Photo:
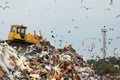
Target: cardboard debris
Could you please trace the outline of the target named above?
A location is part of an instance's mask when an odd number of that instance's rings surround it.
[[[76,52],[72,47],[71,45],[66,46],[62,49],[56,49],[54,46],[50,44],[51,43],[47,41],[45,42],[44,42],[39,45],[32,45],[28,46],[25,50],[23,47],[18,47],[12,46],[12,47],[5,42],[1,42],[0,45],[0,79],[20,80],[84,80],[82,79],[88,80],[92,79],[94,76],[94,72],[89,66],[85,60],[79,55]]]

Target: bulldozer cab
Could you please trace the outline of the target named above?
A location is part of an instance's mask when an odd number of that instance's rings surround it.
[[[12,25],[11,28],[11,32],[14,32],[20,35],[23,40],[26,32],[26,28],[28,28],[22,25]]]

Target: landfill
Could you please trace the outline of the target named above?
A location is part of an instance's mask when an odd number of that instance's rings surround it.
[[[4,41],[2,42],[1,40],[0,45],[0,80],[94,80],[94,76],[95,76],[94,70],[90,68],[90,67],[84,58],[76,53],[76,52],[72,47],[71,45],[68,45],[63,48],[58,49],[54,46],[48,41],[43,42],[39,45],[35,45],[33,44],[29,46],[25,47],[27,48],[12,46],[8,45],[8,43]]]

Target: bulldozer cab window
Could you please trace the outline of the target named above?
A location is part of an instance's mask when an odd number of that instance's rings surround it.
[[[23,27],[22,26],[20,32],[21,38],[24,38],[25,34],[25,28]]]
[[[24,38],[25,32],[25,28],[23,27],[18,27],[17,29],[17,33],[20,34],[21,38]]]
[[[20,33],[20,27],[17,28],[17,33]]]
[[[21,33],[24,34],[25,34],[25,28],[21,28]]]
[[[15,32],[16,28],[15,26],[11,26],[11,32]]]

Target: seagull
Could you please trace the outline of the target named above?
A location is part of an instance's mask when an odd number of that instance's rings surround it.
[[[112,38],[107,39],[110,40],[112,40]]]
[[[53,33],[53,31],[50,32]]]
[[[53,36],[52,34],[52,38],[55,38],[54,34]]]
[[[108,44],[110,44],[113,40],[114,39],[110,38],[108,40]]]
[[[113,54],[116,55],[116,53]]]
[[[90,56],[93,57],[95,56]]]
[[[109,40],[108,44],[112,43],[110,42]]]
[[[60,43],[62,43],[62,40],[59,40]]]
[[[112,9],[109,8],[104,9],[110,11]]]
[[[113,4],[113,0],[110,0],[110,3],[108,4],[112,5]]]
[[[76,26],[75,25],[74,29],[78,29],[80,27]]]
[[[96,58],[100,58],[97,54]]]
[[[62,46],[60,43],[59,46]]]
[[[120,37],[119,36],[115,38],[119,39]]]
[[[116,18],[120,17],[120,15],[117,15]]]
[[[89,7],[82,6],[81,8],[85,8],[87,10],[92,9]]]
[[[9,10],[10,7],[9,6],[6,6],[4,7],[3,8],[4,11],[7,7]]]
[[[72,19],[72,22],[76,20]]]
[[[111,28],[109,30],[113,31],[115,29]]]
[[[84,17],[87,18],[89,17]]]
[[[70,31],[69,29],[68,33],[72,32]]]
[[[94,50],[92,49],[88,49],[89,52],[92,52]]]
[[[9,2],[6,1],[5,3],[7,4]]]
[[[82,4],[84,0],[81,0],[81,2]]]

